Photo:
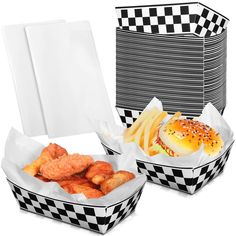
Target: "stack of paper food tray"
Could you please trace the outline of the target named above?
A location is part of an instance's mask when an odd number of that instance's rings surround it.
[[[186,3],[182,4],[174,4],[128,7],[116,7],[119,26],[116,30],[116,107],[122,121],[125,126],[130,126],[144,108],[147,103],[155,96],[159,98],[163,103],[165,110],[172,114],[179,110],[188,117],[198,116],[206,104],[210,101],[222,115],[226,105],[226,59],[227,27],[228,19],[219,13],[200,3]]]

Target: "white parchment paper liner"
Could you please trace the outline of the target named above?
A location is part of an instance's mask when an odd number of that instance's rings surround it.
[[[84,203],[89,205],[104,206],[112,205],[125,199],[132,195],[135,192],[146,182],[146,177],[137,173],[136,164],[135,159],[129,158],[125,155],[118,156],[96,155],[92,155],[95,160],[104,160],[110,162],[115,170],[127,170],[133,172],[136,176],[136,178],[117,188],[110,193],[98,199],[88,199],[82,194],[67,194],[57,183],[53,182],[46,183],[33,177],[22,171],[22,168],[27,164],[36,159],[41,152],[44,146],[41,144],[28,137],[23,135],[14,129],[11,129],[6,142],[5,149],[5,155],[2,161],[2,167],[8,179],[19,186],[28,190],[54,199],[76,203]]]
[[[212,161],[213,160],[218,158],[234,141],[233,136],[233,132],[229,126],[215,107],[210,103],[209,103],[203,108],[201,116],[195,118],[195,119],[204,123],[215,129],[218,133],[219,132],[224,142],[224,145],[219,155],[213,157],[208,157],[201,146],[200,150],[188,156],[176,158],[170,157],[163,154],[159,154],[151,157],[145,154],[143,150],[134,142],[130,143],[124,143],[123,138],[124,127],[122,127],[104,122],[99,121],[93,124],[96,128],[97,134],[103,144],[109,148],[119,153],[124,154],[133,160],[134,155],[136,159],[139,160],[162,165],[166,165],[176,167],[185,167],[194,168]],[[154,97],[144,110],[148,110],[152,108],[152,107],[156,107],[162,111],[163,107],[161,101]],[[170,115],[163,121],[165,122],[171,117]]]

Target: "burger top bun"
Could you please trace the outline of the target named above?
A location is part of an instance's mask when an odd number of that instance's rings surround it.
[[[174,119],[176,120],[171,119],[159,129],[159,137],[160,141],[159,143],[164,149],[168,148],[173,151],[173,156],[185,156],[197,151],[202,146],[200,145],[204,144],[204,151],[210,156],[216,156],[220,151],[223,146],[223,141],[220,135],[212,128],[198,121],[191,120],[185,119]]]

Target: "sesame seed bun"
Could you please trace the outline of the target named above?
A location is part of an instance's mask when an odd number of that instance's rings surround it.
[[[173,154],[170,156],[185,156],[197,151],[198,151],[202,144],[204,145],[204,151],[210,156],[216,156],[220,151],[224,143],[220,135],[213,129],[201,122],[192,120],[183,119],[171,120],[165,124],[160,128],[158,142],[165,150],[169,148],[169,153]]]

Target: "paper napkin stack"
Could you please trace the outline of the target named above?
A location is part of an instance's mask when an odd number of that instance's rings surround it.
[[[58,20],[60,21],[32,24],[5,26],[4,31],[5,42],[13,75],[14,81],[22,122],[24,133],[29,136],[34,136],[46,134],[50,137],[58,137],[90,132],[94,131],[90,123],[92,119],[113,122],[113,116],[107,93],[105,87],[101,71],[93,37],[89,23],[84,21],[80,22],[67,23],[62,20]]]

